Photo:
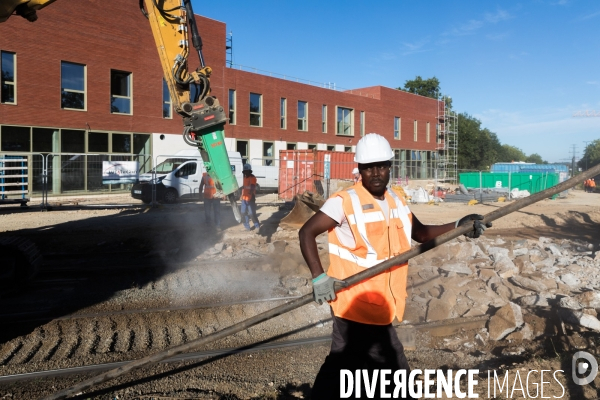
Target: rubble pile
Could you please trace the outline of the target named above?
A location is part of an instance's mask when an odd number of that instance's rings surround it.
[[[547,320],[554,318],[583,330],[600,331],[600,321],[597,316],[600,309],[600,252],[594,253],[588,243],[565,240],[557,241],[542,237],[537,240],[506,241],[500,238],[481,237],[474,240],[462,237],[440,246],[410,261],[406,318],[411,323],[438,321],[452,318],[491,315],[486,329],[478,334],[483,342],[483,335],[491,340],[531,340],[542,336],[555,334],[554,325]]]

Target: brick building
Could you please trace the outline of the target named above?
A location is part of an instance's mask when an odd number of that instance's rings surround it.
[[[39,12],[39,20],[33,24],[17,16],[0,25],[0,42],[2,77],[2,94],[0,106],[0,153],[27,155],[46,153],[97,154],[78,158],[83,161],[73,168],[80,169],[84,180],[54,188],[54,192],[112,190],[86,177],[96,174],[102,160],[135,158],[141,154],[149,164],[151,155],[172,154],[188,147],[181,138],[182,122],[178,115],[173,113],[149,24],[135,3],[116,0],[80,0],[57,2]],[[230,112],[230,120],[225,129],[227,147],[254,163],[276,158],[281,149],[315,149],[351,152],[363,133],[376,132],[386,136],[395,150],[397,163],[413,160],[414,168],[397,173],[423,179],[430,176],[432,159],[436,156],[436,133],[438,104],[436,100],[380,86],[363,88],[344,92],[226,67],[226,23],[196,16],[203,41],[205,61],[214,69],[211,78],[212,92]],[[189,65],[194,67],[197,62],[192,54]],[[31,162],[34,168],[39,168],[34,157]],[[63,164],[72,156],[62,156]]]

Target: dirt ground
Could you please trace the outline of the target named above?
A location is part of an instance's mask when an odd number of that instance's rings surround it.
[[[223,207],[223,231],[209,230],[204,225],[202,206],[195,202],[149,208],[125,195],[52,199],[53,211],[41,212],[33,201],[29,209],[0,206],[0,235],[26,235],[36,242],[44,254],[60,257],[70,254],[92,254],[139,251],[166,259],[176,258],[179,263],[222,261],[221,256],[212,249],[216,246],[233,249],[233,257],[238,260],[259,255],[272,258],[273,269],[262,271],[266,276],[285,262],[295,262],[294,275],[306,278],[307,274],[297,256],[297,232],[281,230],[278,221],[289,211],[280,205],[263,205],[259,206],[260,231],[248,235],[234,220],[228,207]],[[189,398],[214,399],[281,399],[310,398],[310,386],[328,350],[327,344],[323,344],[237,355],[200,362],[160,365],[98,387],[94,392],[78,398],[111,399]],[[479,368],[479,392],[481,398],[536,398],[534,387],[530,385],[529,392],[522,392],[515,383],[518,371],[523,382],[529,370],[564,370],[557,378],[544,378],[552,382],[545,386],[544,397],[591,399],[600,397],[600,376],[590,385],[582,387],[571,385],[571,356],[559,337],[528,343],[501,343],[471,352],[449,351],[439,347],[440,338],[418,335],[416,351],[408,351],[407,356],[412,368]],[[572,190],[565,198],[543,200],[495,221],[485,235],[499,236],[506,240],[550,238],[586,241],[600,248],[600,194],[590,194]],[[441,203],[437,205],[413,204],[410,209],[425,224],[449,223],[471,213],[488,214],[507,203],[475,204]],[[0,399],[36,398],[81,381],[83,375],[69,378],[57,378],[13,384],[0,385]],[[128,281],[110,300],[103,299],[103,310],[125,309],[142,304],[140,298],[129,296],[132,284]],[[512,392],[488,396],[487,370],[508,371]],[[288,242],[286,253],[280,253],[277,247],[269,249],[269,245],[284,240]],[[99,304],[86,304],[85,312],[100,310]],[[581,338],[597,346],[597,339],[582,333]],[[525,351],[510,353],[515,347],[522,347]],[[466,331],[459,334],[474,336],[477,332]],[[222,300],[223,293],[214,293],[215,298]]]

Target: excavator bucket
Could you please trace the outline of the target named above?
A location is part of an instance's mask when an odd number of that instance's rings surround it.
[[[291,229],[298,229],[321,208],[325,201],[320,195],[307,191],[302,194],[295,195],[295,204],[291,212],[282,219],[280,223],[281,226]]]

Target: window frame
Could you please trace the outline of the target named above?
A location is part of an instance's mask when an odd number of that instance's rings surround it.
[[[297,118],[298,126],[297,124],[298,131],[307,132],[308,130],[308,101],[298,100],[297,105]],[[305,107],[304,108],[304,118],[300,118],[300,106],[302,103]],[[299,127],[300,123],[302,123],[302,129]]]
[[[236,151],[240,153],[243,163],[247,163],[249,159],[250,145],[250,144],[249,140],[242,140],[236,139]],[[242,154],[239,150],[239,144],[243,144],[244,142],[245,146],[245,154]]]
[[[330,151],[334,152],[336,151],[335,149],[335,145],[326,145],[326,151]]]
[[[295,142],[286,142],[286,150],[297,150],[297,143]],[[291,146],[293,146],[293,148],[288,148]]]
[[[350,137],[354,137],[354,110],[355,109],[346,107],[336,106],[336,135],[341,136]],[[340,133],[340,119],[339,121],[340,114],[340,110],[345,111],[345,110],[350,111],[349,122],[350,123],[349,128],[350,134],[348,134]],[[344,128],[346,125],[343,121],[344,119],[343,114],[342,117],[342,121]]]
[[[68,61],[61,60],[61,109],[65,110],[74,111],[87,111],[87,65]],[[63,86],[63,81],[62,68],[63,64],[69,64],[75,66],[79,66],[83,68],[83,90],[72,89],[68,89]],[[77,108],[63,107],[62,100],[63,102],[63,92],[70,93],[78,93],[83,94],[83,108],[81,109]]]
[[[237,115],[236,108],[236,90],[234,89],[229,89],[228,96],[228,123],[231,125],[236,125],[236,119]]]
[[[326,134],[327,132],[327,105],[323,104],[322,107],[322,133]]]
[[[414,129],[413,138],[414,142],[417,142],[418,140],[418,124],[417,120],[414,120]]]
[[[359,132],[360,136],[363,137],[365,134],[365,111],[360,111]]]
[[[352,152],[352,146],[344,146],[344,152],[349,153],[347,152]]]
[[[133,73],[128,71],[114,69],[110,69],[110,89],[111,109],[110,113],[117,115],[133,115]],[[124,73],[128,74],[129,81],[128,82],[128,88],[129,96],[117,95],[112,94],[112,86],[113,72],[120,73]],[[112,111],[112,98],[119,99],[129,99],[129,113],[118,112]]]
[[[280,101],[280,129],[286,130],[287,128],[287,99],[281,96]]]
[[[275,142],[267,141],[263,141],[262,144],[262,158],[263,166],[274,166],[275,164]],[[272,147],[273,151],[272,152],[272,156],[265,155],[265,145],[268,145],[269,143]]]
[[[0,74],[2,69],[2,59],[4,54],[12,55],[12,69],[13,81],[6,81],[0,77],[0,104],[17,105],[17,53],[15,52],[6,51],[2,50],[0,53]],[[13,90],[13,96],[14,98],[12,102],[4,101],[2,100],[1,95],[2,90],[1,86],[6,84],[12,86]]]
[[[263,107],[263,95],[259,93],[251,92],[249,94],[249,126],[252,127],[262,127],[263,125],[262,113]],[[256,95],[259,96],[259,110],[258,112],[252,111],[251,106],[252,108],[252,95]],[[258,120],[259,124],[257,125],[252,124],[252,117],[253,115],[258,116]]]
[[[394,139],[397,140],[401,140],[401,117],[394,117]]]
[[[429,143],[430,143],[430,122],[426,122],[426,142]]]

